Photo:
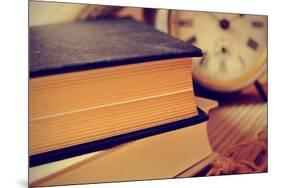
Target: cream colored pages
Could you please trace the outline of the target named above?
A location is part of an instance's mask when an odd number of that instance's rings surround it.
[[[219,105],[217,101],[205,98],[199,97],[195,97],[196,103],[197,106],[201,109],[207,113],[211,110],[215,108]]]
[[[30,182],[34,185],[54,185],[71,184],[86,183],[105,182],[129,180],[146,179],[171,178],[208,156],[213,152],[209,144],[206,123],[202,123],[198,125],[170,132],[140,140],[126,144],[107,150],[101,152],[102,156],[98,158],[90,155],[86,158],[81,159],[76,161],[75,164],[65,160],[56,162],[60,169],[47,173],[49,164],[40,166],[30,169]],[[209,110],[209,106],[214,107],[218,104],[211,100],[200,100],[200,98],[196,100],[200,107],[204,106],[203,110]],[[37,175],[43,172],[46,174],[44,175]],[[55,163],[52,164],[54,167]]]
[[[70,171],[66,169],[63,170],[55,176],[53,176],[42,181],[35,182],[34,185],[52,185],[75,184],[88,183],[107,182],[132,180],[151,179],[171,178],[188,167],[201,160],[213,152],[209,144],[206,127],[206,122],[205,122],[198,125],[185,128],[140,140],[131,143],[101,158],[84,163],[80,166],[78,165]]]
[[[36,167],[30,168],[29,173],[29,181],[32,182],[33,182],[48,176],[65,168],[72,165],[82,161],[88,158],[95,156],[97,156],[104,152],[94,152],[92,153],[83,155],[71,158],[56,162],[49,163],[44,165],[41,165]]]

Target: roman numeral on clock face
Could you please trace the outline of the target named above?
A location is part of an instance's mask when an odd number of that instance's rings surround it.
[[[257,50],[258,46],[258,43],[254,40],[251,38],[250,37],[247,43],[247,44],[251,49],[256,50]]]
[[[264,26],[263,22],[255,21],[252,22],[252,27],[257,28],[262,28]]]
[[[206,66],[208,62],[207,59],[207,52],[203,52],[203,55],[199,62],[199,65],[202,66]]]
[[[196,42],[197,40],[196,36],[191,36],[193,37],[189,38],[186,42],[190,44],[192,44]]]
[[[179,20],[175,22],[177,25],[187,27],[192,27],[193,25],[193,20],[191,19],[181,19],[183,20]]]
[[[221,60],[219,65],[219,69],[221,73],[227,72],[226,71],[226,64],[225,60]]]

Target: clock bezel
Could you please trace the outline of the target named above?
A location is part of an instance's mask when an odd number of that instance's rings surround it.
[[[196,70],[194,68],[192,73],[195,80],[197,82],[202,86],[208,89],[219,92],[233,92],[238,91],[251,85],[252,84],[264,74],[267,70],[267,48],[265,48],[258,59],[257,63],[251,69],[244,73],[238,78],[232,79],[233,80],[224,81],[212,78],[212,80],[209,79],[198,75],[201,75],[197,73],[196,74]],[[165,9],[167,10],[161,10],[157,12],[156,19],[160,19],[160,21],[158,21],[158,25],[156,25],[156,28],[162,31],[166,32],[175,37],[172,33],[173,26],[172,21],[172,13],[178,10],[171,10]],[[165,18],[160,18],[163,17]],[[162,24],[161,22],[162,19]]]

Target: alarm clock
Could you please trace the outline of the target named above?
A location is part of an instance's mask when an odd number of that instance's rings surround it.
[[[202,49],[204,55],[200,58],[194,58],[193,63],[193,76],[196,83],[212,91],[221,92],[232,92],[241,90],[243,88],[252,84],[266,72],[267,68],[267,16],[258,15],[236,14],[204,12],[181,10],[158,10],[156,18],[156,28],[172,35],[186,42],[194,45]]]

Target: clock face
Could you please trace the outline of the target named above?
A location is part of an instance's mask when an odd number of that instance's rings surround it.
[[[174,10],[169,12],[169,30],[170,34],[188,43],[195,45],[202,49],[203,53],[203,58],[193,58],[193,74],[195,79],[202,85],[210,89],[218,91],[234,91],[246,86],[254,81],[266,71],[267,66],[266,61],[267,57],[267,16],[262,16],[239,14],[211,13],[207,12],[180,11]]]

